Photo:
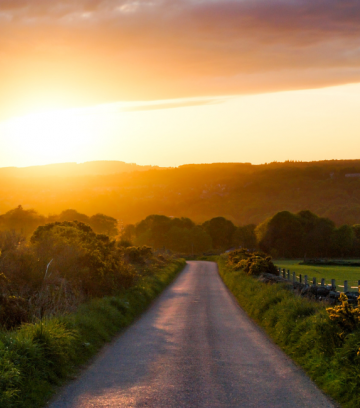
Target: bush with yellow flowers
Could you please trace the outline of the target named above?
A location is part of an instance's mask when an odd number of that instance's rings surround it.
[[[250,275],[260,276],[263,273],[267,273],[275,275],[278,275],[278,271],[271,260],[272,258],[264,253],[260,252],[252,252],[245,249],[238,250],[232,251],[228,254],[228,265],[235,271],[241,270]]]
[[[357,329],[360,325],[360,296],[358,302],[358,307],[353,307],[353,305],[349,304],[347,296],[343,293],[341,293],[339,299],[342,304],[326,309],[330,319],[338,325],[342,331],[340,336],[343,337]]]

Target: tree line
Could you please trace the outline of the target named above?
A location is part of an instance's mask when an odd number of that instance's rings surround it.
[[[252,248],[256,247],[255,225],[250,225],[237,227],[229,220],[223,217],[216,217],[201,224],[197,225],[190,219],[185,217],[179,218],[160,215],[151,215],[135,225],[131,224],[125,226],[121,234],[121,239],[129,242],[133,242],[137,245],[149,245],[157,249],[167,249],[177,252],[187,254],[197,254],[213,250],[220,251],[225,250],[233,246]]]
[[[259,248],[275,257],[291,258],[338,257],[360,257],[360,225],[356,224],[351,226],[347,225],[336,227],[335,223],[328,218],[320,217],[307,210],[295,214],[287,211],[280,212],[266,220],[257,226],[255,232]]]
[[[360,257],[360,224],[349,225],[345,224],[337,227],[334,221],[326,217],[321,217],[308,210],[304,210],[294,213],[287,211],[281,211],[257,225],[253,224],[237,226],[230,220],[225,217],[215,217],[202,223],[196,223],[188,217],[170,217],[163,215],[153,214],[134,224],[120,225],[115,218],[102,214],[88,216],[71,209],[65,210],[58,215],[42,216],[34,210],[26,210],[20,206],[0,216],[0,251],[29,238],[37,227],[56,222],[66,222],[77,221],[90,226],[95,233],[109,236],[123,242],[125,246],[140,246],[147,245],[157,250],[164,249],[183,254],[197,254],[212,251],[219,252],[233,248],[247,248],[251,250],[260,250],[270,254],[275,258],[356,257]]]
[[[118,235],[118,222],[115,218],[99,213],[89,217],[85,214],[80,213],[73,209],[68,209],[57,215],[50,215],[47,217],[43,216],[33,209],[26,210],[20,204],[19,206],[9,211],[4,214],[0,215],[0,231],[15,231],[20,233],[26,238],[30,236],[35,230],[39,226],[55,222],[78,221],[90,226],[97,234],[105,234],[112,237]]]
[[[285,211],[279,212],[258,225],[252,224],[241,226],[236,226],[229,220],[223,217],[216,217],[199,225],[187,218],[172,218],[161,215],[152,215],[135,225],[127,225],[122,232],[122,238],[143,245],[150,245],[155,248],[165,248],[184,253],[196,253],[212,250],[220,251],[235,248],[247,248],[251,250],[259,249],[276,258],[356,257],[360,256],[360,225],[343,225],[337,228],[333,221],[327,218],[318,216],[307,210],[296,213]]]

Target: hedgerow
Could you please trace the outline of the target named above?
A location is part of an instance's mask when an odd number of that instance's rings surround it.
[[[185,260],[177,260],[157,269],[153,274],[140,277],[135,286],[122,291],[119,295],[93,299],[79,306],[76,312],[55,317],[45,317],[35,323],[23,324],[16,329],[0,331],[0,407],[13,408],[38,408],[44,405],[54,391],[55,387],[59,385],[76,372],[79,366],[84,363],[98,351],[100,347],[122,329],[129,325],[175,277],[185,264]]]

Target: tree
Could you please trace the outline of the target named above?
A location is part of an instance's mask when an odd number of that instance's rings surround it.
[[[171,227],[171,218],[167,217],[163,215],[155,215],[155,214],[147,217],[136,225],[135,229],[137,238],[147,232],[145,231],[150,231],[150,234],[148,236],[149,241],[147,244],[155,248],[167,247],[167,241],[166,236]]]
[[[118,230],[117,226],[118,224],[116,219],[112,217],[102,214],[98,213],[90,217],[89,222],[89,224],[97,234],[105,234],[112,237],[118,235]]]
[[[241,227],[237,227],[233,235],[233,246],[238,247],[253,249],[257,248],[257,241],[255,233],[256,224],[250,224]]]
[[[173,218],[171,221],[171,226],[174,227],[178,227],[182,228],[191,229],[195,226],[195,224],[191,219],[183,217],[179,218]]]
[[[54,216],[54,221],[61,221],[59,222],[68,221],[78,221],[88,225],[90,225],[90,221],[89,217],[85,214],[80,213],[77,211],[73,209],[69,209],[62,211],[58,216]]]
[[[331,249],[331,237],[335,228],[335,224],[329,219],[320,217],[307,210],[306,211],[302,211],[297,214],[303,226],[304,232],[302,245],[304,253],[308,257],[329,256]]]
[[[313,228],[305,234],[303,246],[304,246],[304,253],[308,257],[322,257],[331,255],[332,235],[335,229],[335,223],[329,219],[319,217],[316,222]]]
[[[13,230],[25,236],[29,236],[39,225],[43,225],[46,221],[45,217],[40,215],[33,209],[28,210],[24,210],[20,204],[18,207],[0,216],[0,228],[3,230]]]
[[[205,231],[199,226],[194,226],[190,231],[190,240],[191,248],[189,248],[189,252],[192,253],[198,254],[212,249],[212,240],[209,234]]]
[[[258,226],[256,232],[260,249],[265,252],[274,254],[275,251],[277,255],[284,257],[295,257],[303,255],[303,247],[302,247],[304,232],[304,228],[299,217],[298,216],[287,211],[282,211]]]
[[[125,226],[121,232],[121,238],[122,240],[126,240],[132,242],[134,242],[134,240],[136,236],[136,230],[134,225],[132,224],[127,224],[129,225],[125,225]]]
[[[360,224],[356,224],[352,226],[352,228],[354,232],[354,237],[355,235],[353,249],[354,256],[360,256]]]
[[[199,226],[195,226],[191,229],[185,228],[187,227],[182,228],[174,226],[167,232],[167,248],[173,251],[182,253],[191,254],[198,254],[211,249],[212,245],[211,239],[210,235]]]
[[[167,248],[173,251],[183,253],[191,253],[191,245],[190,230],[186,228],[182,228],[177,226],[173,226],[167,233],[166,236]]]
[[[232,222],[228,220],[223,217],[216,217],[202,224],[203,229],[209,234],[212,240],[213,247],[216,249],[226,249],[231,247],[233,235],[236,229],[236,228]]]
[[[339,256],[344,257],[350,255],[353,247],[355,236],[354,230],[348,225],[344,225],[334,230],[332,237],[332,256]]]
[[[352,226],[354,233],[356,239],[360,240],[360,224],[356,224]]]

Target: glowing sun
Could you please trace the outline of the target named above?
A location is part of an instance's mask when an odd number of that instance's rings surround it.
[[[25,163],[29,162],[41,164],[46,163],[55,163],[71,161],[78,161],[81,156],[81,151],[87,151],[91,148],[94,137],[94,131],[96,127],[96,115],[92,117],[88,111],[79,109],[74,109],[70,110],[51,111],[32,114],[26,116],[13,118],[2,124],[2,128],[6,135],[7,141],[11,146],[11,154],[15,155]]]

